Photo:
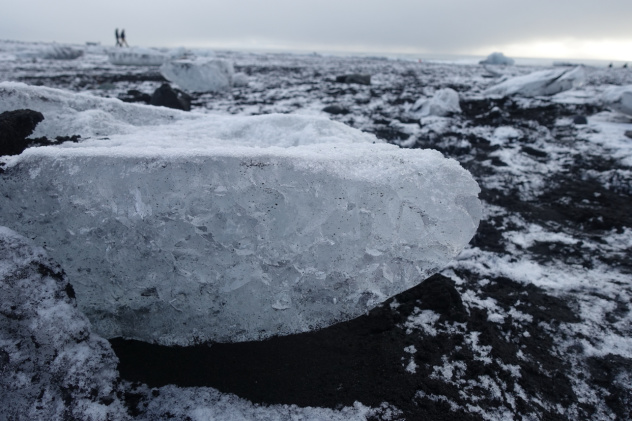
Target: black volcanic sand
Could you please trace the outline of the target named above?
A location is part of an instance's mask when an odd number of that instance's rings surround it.
[[[440,314],[443,321],[464,323],[467,331],[480,331],[480,342],[492,346],[492,355],[508,363],[520,364],[515,354],[521,349],[539,363],[523,367],[531,393],[542,393],[552,401],[567,405],[576,399],[568,378],[564,377],[565,362],[549,354],[551,336],[537,327],[541,320],[567,322],[575,321],[575,317],[563,301],[548,296],[536,287],[525,287],[508,279],[500,279],[487,285],[487,292],[501,303],[514,304],[519,294],[524,301],[526,291],[529,303],[523,310],[535,316],[532,325],[528,327],[532,337],[520,343],[508,343],[502,337],[502,332],[487,320],[486,310],[466,312],[453,282],[442,275],[435,275],[418,286],[399,295],[362,317],[318,331],[255,342],[174,347],[153,345],[137,341],[114,339],[110,341],[120,360],[119,369],[123,379],[145,383],[152,388],[172,384],[185,387],[208,386],[246,398],[256,403],[327,407],[334,408],[351,405],[356,401],[375,407],[386,401],[403,411],[408,420],[426,416],[430,419],[478,419],[467,412],[451,413],[447,404],[419,397],[418,390],[430,395],[443,395],[459,403],[459,388],[431,378],[432,366],[441,365],[444,357],[465,362],[470,375],[499,373],[503,381],[512,386],[512,377],[497,366],[476,360],[474,354],[468,350],[462,334],[412,337],[405,334],[403,324],[416,308],[432,310]],[[415,376],[405,371],[407,360],[403,349],[412,345],[417,349],[413,359],[418,366]],[[499,404],[491,399],[478,403],[492,408]],[[519,408],[519,413],[529,412],[535,408]],[[398,304],[396,311],[390,309],[395,299]],[[546,417],[555,418],[555,414],[547,412]]]

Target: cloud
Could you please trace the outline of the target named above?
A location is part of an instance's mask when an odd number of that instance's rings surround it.
[[[632,37],[629,27],[629,18],[632,14],[632,3],[628,0],[613,0],[597,2],[593,0],[557,1],[465,0],[393,0],[389,1],[313,0],[234,0],[230,2],[216,0],[134,1],[114,0],[98,3],[75,0],[31,0],[28,8],[10,7],[9,0],[0,0],[3,13],[0,17],[0,37],[30,40],[76,42],[99,40],[106,44],[112,43],[114,27],[126,27],[129,43],[145,45],[183,45],[187,43],[215,45],[274,45],[294,48],[351,49],[391,50],[465,54],[496,46],[535,45],[539,42],[564,42],[570,40],[593,42],[609,39],[623,44]]]

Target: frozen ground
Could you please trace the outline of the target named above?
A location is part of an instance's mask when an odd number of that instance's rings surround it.
[[[358,319],[315,332],[250,343],[201,345],[187,348],[164,347],[119,339],[110,341],[120,360],[117,402],[122,402],[133,419],[382,419],[632,419],[632,261],[632,139],[624,133],[632,130],[632,119],[609,109],[598,99],[609,86],[632,84],[632,69],[587,68],[584,86],[549,97],[523,98],[486,98],[482,93],[505,76],[524,75],[543,68],[519,66],[494,68],[492,73],[482,66],[423,63],[379,59],[221,52],[217,56],[231,61],[245,82],[227,92],[193,95],[193,113],[254,115],[272,113],[292,113],[325,116],[324,107],[336,104],[341,112],[329,117],[407,148],[434,148],[457,160],[472,173],[483,190],[484,218],[474,239],[449,268]],[[150,94],[165,81],[155,68],[110,65],[103,50],[94,47],[76,60],[45,60],[46,45],[1,42],[0,47],[0,81],[10,80],[109,97],[139,98],[129,90]],[[447,117],[416,117],[411,107],[421,98],[430,98],[438,89],[451,88],[460,93],[462,113]],[[371,85],[335,83],[335,76],[354,73],[371,74]],[[576,116],[586,116],[588,124],[574,124]]]

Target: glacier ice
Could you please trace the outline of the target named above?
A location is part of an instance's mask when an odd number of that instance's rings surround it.
[[[606,89],[601,97],[602,102],[613,109],[624,114],[632,115],[632,85],[628,85],[626,86],[613,86]]]
[[[210,58],[198,58],[194,59],[186,59],[170,61],[163,64],[160,69],[161,74],[170,81],[175,83],[183,89],[190,92],[213,92],[227,89],[232,87],[234,71],[232,63],[224,59]]]
[[[58,60],[73,60],[81,57],[84,53],[85,50],[66,45],[62,45],[54,44],[44,53],[44,58]]]
[[[42,248],[34,246],[31,241],[5,227],[0,227],[0,373],[0,407],[2,411],[0,419],[29,420],[55,420],[78,419],[84,420],[127,419],[127,411],[117,396],[115,387],[118,381],[117,358],[107,341],[92,333],[88,320],[76,307],[72,289],[58,266],[49,259]]]
[[[422,117],[431,116],[447,116],[454,113],[461,113],[460,102],[458,93],[454,90],[450,88],[445,88],[436,91],[432,98],[428,99],[421,98],[412,106],[412,112]]]
[[[585,79],[585,72],[582,66],[578,66],[571,69],[561,68],[539,71],[525,75],[512,78],[486,89],[484,93],[491,96],[505,96],[518,95],[527,97],[544,96],[548,96],[577,87],[584,83]]]
[[[144,66],[159,66],[169,59],[169,55],[158,50],[140,47],[127,47],[123,48],[117,47],[109,50],[107,54],[109,62],[115,65]]]
[[[486,59],[480,61],[479,64],[500,65],[513,65],[515,61],[511,58],[507,57],[501,52],[494,52],[489,55]]]
[[[88,102],[110,117],[104,131],[108,137],[50,147],[32,148],[15,157],[5,157],[6,169],[0,180],[0,223],[16,228],[42,246],[64,267],[76,291],[79,308],[89,317],[95,331],[108,338],[120,336],[158,343],[187,345],[199,341],[243,341],[308,331],[360,315],[387,298],[409,288],[445,266],[472,238],[481,216],[477,182],[457,162],[431,150],[404,150],[378,141],[375,137],[326,119],[294,115],[270,115],[255,117],[228,117],[196,115],[188,119],[175,112],[161,125],[143,126],[157,115],[152,107],[136,105],[134,117],[122,115],[119,108],[128,105],[69,93],[62,106],[87,107]],[[24,85],[12,86],[18,90],[39,90],[34,100],[60,93]],[[120,130],[119,120],[126,119],[123,134],[107,132]]]

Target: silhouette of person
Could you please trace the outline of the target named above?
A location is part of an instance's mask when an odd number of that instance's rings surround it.
[[[116,42],[116,46],[118,47],[122,45],[120,39],[118,28],[116,28],[115,31]]]
[[[120,35],[120,44],[121,46],[125,46],[129,47],[129,46],[126,41],[125,35],[125,31],[126,30],[122,29]]]

